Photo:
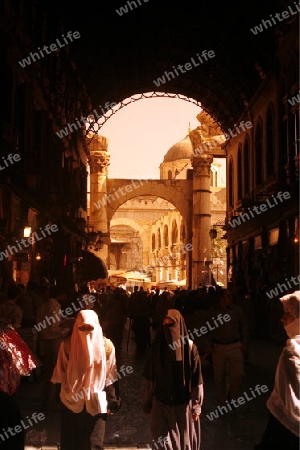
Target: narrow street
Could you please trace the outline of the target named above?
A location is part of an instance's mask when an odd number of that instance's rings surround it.
[[[243,391],[248,395],[249,401],[239,407],[237,414],[228,413],[212,420],[207,417],[217,407],[214,398],[212,371],[211,365],[203,365],[203,375],[205,386],[204,391],[205,395],[201,419],[202,433],[202,450],[220,449],[225,450],[252,450],[254,445],[258,442],[266,423],[268,413],[265,406],[266,401],[271,390],[277,361],[281,350],[280,346],[271,341],[261,340],[253,340],[251,346],[251,354],[245,366],[246,374]],[[147,354],[137,355],[135,351],[134,338],[131,334],[127,353],[126,345],[128,328],[128,322],[124,333],[123,348],[120,358],[120,365],[132,366],[133,372],[120,379],[120,391],[122,399],[122,406],[118,413],[108,417],[105,441],[105,449],[119,449],[136,448],[145,449],[150,447],[151,441],[149,430],[149,420],[141,411],[141,401],[142,381],[141,374],[145,360]],[[60,434],[60,411],[43,411],[41,404],[41,381],[28,382],[24,379],[17,393],[17,399],[25,417],[30,415],[34,412],[43,412],[46,418],[35,427],[34,431],[44,431],[47,437],[42,449],[47,450],[59,448]],[[259,384],[268,386],[268,392],[254,398],[250,392]],[[33,446],[34,436],[27,440],[26,450],[41,447]]]

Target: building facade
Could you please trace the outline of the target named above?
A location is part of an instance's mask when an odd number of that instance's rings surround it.
[[[56,20],[46,6],[33,1],[26,2],[15,2],[3,1],[1,5],[1,23],[0,27],[2,72],[1,94],[2,98],[0,148],[1,155],[0,188],[0,229],[1,249],[0,274],[1,290],[13,280],[25,285],[29,279],[39,281],[45,276],[49,281],[71,287],[77,282],[76,268],[83,244],[86,243],[85,223],[79,211],[87,211],[87,149],[84,126],[73,128],[68,125],[85,115],[90,106],[89,97],[72,61],[69,47],[56,45],[56,50],[45,54],[42,49],[43,45],[53,42],[67,30]],[[62,136],[58,132],[67,125],[69,132]]]
[[[121,205],[114,214],[110,223],[110,233],[111,239],[109,265],[110,269],[116,269],[144,271],[151,279],[153,284],[168,282],[178,283],[186,287],[187,280],[188,261],[193,252],[192,238],[188,239],[191,234],[186,219],[175,206],[164,198],[164,190],[162,185],[161,197],[149,196],[137,196]],[[194,282],[194,288],[199,284],[212,284],[216,281],[226,286],[227,282],[226,255],[226,242],[222,238],[225,233],[222,229],[225,223],[226,211],[226,166],[225,159],[214,158],[210,166],[209,179],[209,210],[211,225],[216,229],[217,235],[209,237],[208,244],[211,248],[212,259],[208,256],[209,266],[204,262],[198,277]],[[160,179],[169,184],[174,180],[193,180],[192,157],[208,150],[205,146],[201,149],[194,151],[191,139],[188,134],[184,139],[172,146],[166,153],[160,166]],[[204,139],[200,121],[207,122],[206,112],[198,115],[201,131],[201,146],[206,142],[210,145],[212,141],[210,132]],[[193,183],[189,183],[188,195],[191,199],[193,195]],[[203,241],[199,244],[204,247]]]
[[[299,100],[295,97],[299,90],[299,60],[298,31],[296,26],[286,34],[279,47],[277,64],[278,69],[269,74],[261,72],[262,82],[261,88],[247,106],[245,113],[237,123],[239,133],[233,128],[226,144],[228,193],[227,198],[227,213],[226,226],[228,245],[228,265],[233,287],[236,291],[245,286],[255,300],[260,298],[260,307],[272,312],[275,307],[277,298],[292,290],[299,289],[299,115]],[[272,323],[278,323],[270,313],[266,322],[273,336],[277,336],[277,330],[273,329]],[[277,289],[277,295],[270,292],[273,288]],[[250,124],[249,129],[244,128],[246,121]]]

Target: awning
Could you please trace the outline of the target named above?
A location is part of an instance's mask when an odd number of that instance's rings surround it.
[[[94,281],[100,279],[104,279],[108,278],[108,271],[106,266],[103,260],[95,255],[95,254],[88,251],[82,250],[82,259],[78,263],[78,269],[80,280],[84,282]]]
[[[129,271],[131,272],[126,272],[121,275],[126,278],[129,281],[138,281],[151,282],[151,278],[147,277],[146,274],[136,271]]]
[[[184,279],[179,281],[175,280],[171,280],[167,281],[161,280],[156,284],[159,288],[163,288],[165,287],[169,288],[186,287],[186,279]]]

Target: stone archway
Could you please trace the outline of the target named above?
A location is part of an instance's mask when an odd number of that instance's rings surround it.
[[[210,194],[210,168],[215,154],[222,155],[225,151],[221,148],[224,140],[218,127],[204,111],[201,115],[201,125],[189,133],[192,146],[191,164],[193,169],[192,176],[187,179],[177,179],[173,180],[165,179],[152,180],[122,179],[108,179],[108,168],[110,156],[107,150],[108,142],[106,138],[99,136],[91,142],[91,150],[89,155],[90,171],[90,223],[98,228],[107,238],[105,248],[101,257],[107,261],[108,255],[108,247],[110,243],[109,232],[109,225],[112,218],[119,207],[127,201],[139,197],[146,196],[162,198],[174,205],[181,215],[186,225],[186,242],[191,245],[191,249],[188,253],[186,269],[188,285],[193,288],[197,287],[204,272],[209,274],[211,262],[211,241],[209,235],[211,223]],[[181,230],[178,223],[177,228]]]
[[[110,222],[114,214],[119,207],[128,200],[130,200],[138,196],[154,196],[162,198],[173,204],[178,210],[182,216],[186,224],[188,224],[190,201],[189,199],[192,191],[192,180],[145,180],[107,179],[106,184],[107,190],[106,197],[107,220]]]
[[[122,217],[118,218],[114,218],[111,220],[109,225],[111,241],[109,259],[110,257],[110,267],[112,262],[112,255],[115,254],[119,258],[121,269],[132,270],[148,266],[149,262],[149,257],[151,244],[150,227],[147,228],[143,227],[133,219]],[[133,266],[129,267],[130,262],[133,258],[132,254],[133,250],[132,245],[133,241],[137,241],[138,237],[138,241],[140,258],[138,258],[140,263],[137,267]],[[126,234],[126,230],[130,229],[135,232],[135,236],[132,235],[128,241],[124,241],[122,235]],[[119,243],[114,240],[115,235],[114,228],[118,227],[119,235],[121,238],[121,242]],[[124,253],[126,254],[124,258]]]

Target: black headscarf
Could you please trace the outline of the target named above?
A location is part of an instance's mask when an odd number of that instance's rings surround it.
[[[160,400],[168,404],[179,404],[184,403],[189,400],[191,389],[191,360],[188,336],[188,332],[183,317],[178,310],[171,309],[167,311],[166,317],[172,318],[174,325],[170,326],[162,326],[153,342],[151,351],[143,373],[145,378],[154,382],[154,395]]]

